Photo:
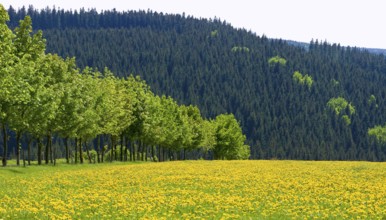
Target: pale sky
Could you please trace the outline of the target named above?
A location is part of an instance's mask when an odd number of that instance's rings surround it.
[[[138,10],[149,10],[166,13],[191,15],[198,18],[212,18],[216,17],[229,23],[233,26],[250,30],[260,36],[264,34],[270,38],[279,38],[309,43],[312,39],[332,43],[339,43],[343,46],[351,46],[386,49],[386,1],[382,0],[276,0],[239,0],[235,1],[215,0],[124,0],[58,0],[54,1],[46,0],[1,0],[0,4],[4,5],[7,10],[10,4],[15,8],[31,5],[38,9],[56,5],[56,8],[77,10],[82,7],[86,9],[94,8],[99,11],[116,8],[117,11]]]

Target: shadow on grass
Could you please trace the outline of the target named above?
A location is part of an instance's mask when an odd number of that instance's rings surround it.
[[[9,165],[5,167],[0,167],[0,174],[2,174],[6,175],[6,173],[21,174],[25,174],[27,173],[27,169],[24,168],[26,167],[18,167],[15,165]]]
[[[11,168],[9,169],[5,169],[8,171],[12,173],[19,174],[24,174],[26,173],[21,170],[22,169],[17,169]]]

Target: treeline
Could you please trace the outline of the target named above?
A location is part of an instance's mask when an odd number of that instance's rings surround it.
[[[31,5],[27,8],[23,7],[16,11],[11,5],[8,11],[10,18],[9,25],[13,27],[18,26],[18,21],[22,19],[27,15],[31,17],[34,22],[34,29],[56,29],[67,28],[69,29],[82,27],[86,29],[125,28],[137,27],[148,28],[159,30],[175,30],[179,32],[183,32],[186,24],[194,22],[196,19],[191,16],[179,15],[175,15],[153,12],[149,10],[147,11],[130,11],[122,12],[114,10],[106,10],[99,13],[94,9],[85,10],[85,9],[65,11],[64,9],[48,8],[38,11]],[[221,23],[218,19],[215,23]],[[207,22],[210,20],[203,19]]]
[[[31,18],[27,15],[12,32],[7,26],[8,14],[0,4],[0,31],[1,35],[0,50],[0,123],[2,127],[2,165],[6,166],[9,155],[8,138],[10,129],[15,137],[15,146],[10,147],[15,151],[17,165],[20,164],[21,152],[27,151],[28,164],[32,155],[31,143],[36,142],[36,157],[39,164],[52,162],[63,153],[67,162],[82,163],[85,158],[90,162],[98,162],[118,160],[123,161],[140,159],[157,161],[187,159],[186,152],[196,152],[188,159],[206,158],[209,153],[213,159],[248,159],[250,147],[244,144],[245,138],[237,121],[232,114],[222,114],[211,120],[204,119],[196,105],[180,105],[170,97],[154,95],[141,77],[130,76],[123,78],[117,78],[106,68],[101,72],[96,69],[87,67],[81,70],[76,65],[74,58],[62,58],[55,54],[45,53],[46,43],[41,31],[33,32]],[[53,145],[52,141],[54,137],[60,137],[64,143],[62,147]]]
[[[368,129],[386,123],[386,56],[374,54],[359,48],[346,47],[325,42],[313,41],[306,47],[293,46],[282,40],[269,39],[264,36],[257,36],[252,32],[234,28],[228,24],[217,19],[210,20],[193,18],[182,15],[163,14],[150,11],[105,11],[99,14],[94,10],[67,11],[55,9],[36,10],[30,7],[17,10],[11,8],[8,10],[11,17],[10,26],[14,27],[19,19],[28,14],[32,16],[35,26],[44,30],[44,35],[47,40],[47,51],[66,57],[75,57],[79,68],[90,66],[101,70],[106,66],[120,78],[124,78],[130,73],[138,74],[150,85],[154,94],[172,96],[178,103],[197,105],[205,118],[213,118],[217,115],[230,112],[239,120],[251,149],[251,158],[262,158],[326,160],[361,160],[382,161],[386,160],[386,149],[383,144],[374,141],[368,134]],[[354,106],[355,112],[351,113],[349,107],[336,113],[337,105],[348,102],[345,106]]]

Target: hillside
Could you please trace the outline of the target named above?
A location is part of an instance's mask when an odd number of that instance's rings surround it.
[[[171,15],[147,11],[130,11],[122,13],[115,11],[106,11],[99,15],[96,11],[76,11],[50,10],[38,11],[31,8],[18,11],[9,9],[11,20],[10,25],[14,27],[28,13],[32,18],[34,29],[42,29],[47,42],[47,52],[57,53],[65,57],[75,56],[80,67],[90,66],[102,69],[106,66],[119,76],[124,77],[130,74],[140,75],[150,86],[155,93],[170,95],[180,103],[197,105],[208,119],[222,113],[233,113],[241,123],[251,148],[252,158],[273,158],[327,160],[386,160],[386,149],[369,138],[367,134],[368,128],[386,123],[386,57],[357,48],[348,48],[321,42],[311,42],[308,49],[292,45],[283,40],[274,40],[243,30],[235,28],[223,21],[199,19],[182,15]],[[330,99],[342,97],[355,107],[355,113],[351,113],[347,107],[338,115],[327,106]],[[292,79],[295,71],[312,76],[313,84],[309,88],[300,84]],[[269,58],[279,56],[287,61],[285,65],[269,63]]]

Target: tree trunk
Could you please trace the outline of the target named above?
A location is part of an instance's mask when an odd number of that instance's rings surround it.
[[[154,157],[155,155],[154,154],[154,150],[155,146],[151,146],[151,158],[153,162],[155,161]]]
[[[105,162],[104,161],[104,159],[105,151],[108,150],[104,148],[105,144],[105,141],[103,135],[100,135],[101,146],[100,144],[101,148],[102,146],[101,151],[101,163]]]
[[[49,135],[50,139],[49,137],[49,142],[50,156],[50,160],[51,164],[54,163],[54,153],[52,141],[52,136],[50,131]]]
[[[140,154],[141,161],[144,161],[144,156],[145,146],[143,142],[141,140],[140,144],[141,142],[141,153],[140,151],[141,155]]]
[[[127,161],[128,158],[127,157],[129,142],[127,137],[125,140],[125,144],[124,157],[124,161]]]
[[[68,144],[68,140],[67,136],[64,140],[65,144],[65,149],[66,159],[66,163],[69,164],[69,148]]]
[[[207,159],[207,151],[204,151],[203,155],[203,159]]]
[[[141,160],[140,159],[140,155],[142,144],[141,146],[141,141],[138,141],[138,145],[136,146],[138,146],[137,151],[137,161]]]
[[[146,156],[147,147],[146,144],[142,143],[142,151],[141,160],[143,161],[147,160],[146,159],[147,154]]]
[[[121,139],[120,154],[120,161],[123,161],[123,149],[124,143],[123,145],[124,141],[124,137],[122,133],[121,135]]]
[[[117,152],[118,137],[116,136],[114,136],[114,142],[113,146],[114,150],[114,160],[117,161],[118,161],[118,156],[119,156]]]
[[[42,163],[42,151],[43,145],[40,138],[37,139],[38,145],[38,150],[37,155],[38,153],[37,157],[38,155],[38,165],[41,165]]]
[[[48,133],[47,135],[46,139],[47,138],[45,151],[44,153],[45,157],[44,155],[45,159],[45,164],[48,164],[49,162],[49,141],[50,137]]]
[[[113,147],[114,143],[113,145],[113,138],[111,134],[110,139],[110,143],[111,147],[110,152],[110,162],[114,161],[113,160],[114,154],[113,150],[114,151]]]
[[[52,159],[51,164],[52,162],[55,167],[56,165],[56,148],[52,148],[52,142],[51,144],[51,149],[52,155],[51,153],[52,156],[51,161]]]
[[[27,152],[28,161],[28,165],[31,165],[31,148],[32,140],[34,139],[30,138],[28,141]]]
[[[21,136],[21,132],[19,131],[17,131],[16,134],[16,162],[17,166],[20,166],[20,157],[21,145],[20,140]]]
[[[167,157],[168,153],[167,155],[167,148],[166,151],[163,147],[162,149],[163,153],[162,152],[163,161],[167,161],[168,158]]]
[[[8,149],[7,138],[8,140],[6,128],[5,124],[2,125],[3,131],[3,153],[2,164],[3,166],[7,166],[7,153],[8,155],[7,151]]]
[[[158,146],[158,162],[161,162],[162,160],[161,155],[162,157],[162,153],[161,146]]]
[[[148,145],[145,145],[145,153],[144,151],[145,157],[145,161],[147,161],[147,156],[149,148]]]
[[[133,147],[133,143],[132,140],[129,144],[130,152],[130,161],[133,161],[133,151],[134,153]]]
[[[86,142],[84,143],[86,147],[86,151],[89,161],[90,165],[92,162],[92,161],[88,146]]]
[[[25,156],[25,152],[23,149],[22,153],[23,165],[23,167],[26,167]]]
[[[78,162],[78,140],[79,139],[75,138],[75,152],[74,150],[75,154],[74,156],[75,158],[75,164],[79,163]]]
[[[133,157],[133,161],[136,161],[136,154],[137,146],[137,142],[136,141],[132,143],[132,148],[133,152],[132,150]]]
[[[100,157],[101,155],[101,148],[100,143],[101,145],[100,139],[100,135],[98,135],[97,138],[97,162],[100,163],[101,161]]]
[[[82,147],[83,149],[82,144],[82,138],[80,138],[79,141],[79,152],[80,156],[79,154],[80,163],[83,164],[83,151]]]
[[[105,153],[102,147],[101,158],[101,163],[105,162],[104,161],[104,157]]]

